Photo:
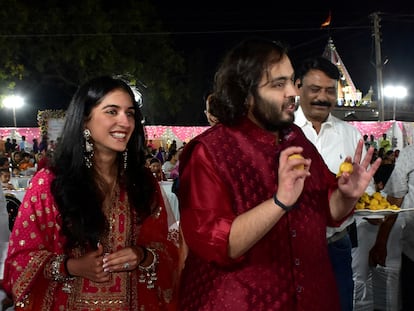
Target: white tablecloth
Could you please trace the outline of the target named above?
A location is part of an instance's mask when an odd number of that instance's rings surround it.
[[[16,189],[25,189],[27,188],[32,177],[33,176],[24,176],[22,177],[12,177],[10,180],[10,181]]]
[[[165,194],[166,197],[169,203],[174,216],[176,221],[179,221],[179,204],[178,199],[175,193],[172,192],[172,187],[173,181],[162,181],[160,182],[159,183],[161,188]]]

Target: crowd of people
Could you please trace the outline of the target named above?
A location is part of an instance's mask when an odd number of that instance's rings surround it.
[[[5,169],[9,169],[10,173],[10,177],[17,177],[22,175],[26,176],[30,176],[43,167],[48,158],[50,158],[56,147],[57,142],[48,139],[47,135],[43,135],[40,144],[37,138],[33,138],[33,144],[28,144],[24,135],[19,139],[7,137],[5,140],[3,136],[0,139],[0,168]]]
[[[226,54],[216,73],[211,93],[206,98],[205,115],[211,127],[180,148],[175,141],[165,148],[146,140],[140,108],[130,87],[123,80],[107,76],[97,77],[81,85],[70,102],[59,141],[48,149],[43,142],[30,145],[22,138],[21,142],[6,139],[2,162],[6,169],[0,168],[1,185],[6,188],[11,174],[34,169],[34,173],[9,237],[2,286],[17,310],[92,310],[164,310],[285,310],[356,311],[360,283],[356,282],[354,254],[361,236],[354,237],[356,226],[353,208],[365,191],[381,191],[393,202],[405,208],[411,205],[409,158],[413,149],[394,150],[385,136],[378,142],[361,135],[357,129],[330,114],[336,102],[340,72],[336,66],[323,57],[308,58],[295,71],[285,44],[256,37],[240,42]],[[174,180],[180,208],[180,233],[174,236],[169,229],[168,214],[159,181]],[[409,284],[414,268],[410,233],[412,228],[407,225],[403,249],[404,284]],[[371,262],[385,266],[383,242],[369,252]],[[386,236],[393,223],[391,218],[378,226],[378,236]],[[412,300],[403,289],[402,310],[411,310]],[[347,163],[353,170],[337,173],[342,163]],[[36,156],[43,153],[45,161],[41,163]]]
[[[185,141],[182,146],[178,147],[175,139],[165,148],[162,146],[155,148],[151,141],[148,141],[145,151],[147,161],[146,165],[151,171],[158,181],[176,180],[178,177],[179,159],[181,152],[184,149]]]

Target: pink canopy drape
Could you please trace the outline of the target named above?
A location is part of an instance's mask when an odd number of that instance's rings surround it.
[[[187,142],[210,127],[208,126],[154,126],[150,125],[145,127],[146,135],[148,140],[155,140],[162,141],[168,144],[175,140],[179,143]],[[394,121],[386,121],[382,122],[372,121],[353,121],[348,122],[358,128],[362,135],[366,134],[369,135],[373,134],[376,139],[380,138],[383,133],[387,133],[389,137],[394,123]],[[26,139],[30,144],[34,138],[40,138],[40,128],[36,127],[31,127],[29,128],[0,128],[0,134],[4,139],[12,136],[13,130],[17,131],[15,137],[19,141],[22,135],[26,135]],[[404,145],[411,144],[413,143],[414,131],[414,122],[408,122],[396,121],[396,126],[403,135]]]

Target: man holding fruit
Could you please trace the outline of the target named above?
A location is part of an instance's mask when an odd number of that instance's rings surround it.
[[[305,136],[299,127],[293,124],[297,90],[294,84],[294,71],[283,44],[262,39],[248,39],[233,48],[225,57],[215,76],[214,92],[217,103],[215,114],[220,122],[193,139],[187,144],[180,158],[180,216],[183,235],[189,249],[182,275],[179,310],[235,310],[239,311],[258,310],[311,310],[326,311],[339,310],[339,297],[326,246],[326,225],[338,225],[351,213],[355,204],[364,191],[379,165],[379,160],[369,167],[372,149],[362,158],[363,140],[359,143],[355,153],[344,155],[343,160],[353,164],[353,173],[345,172],[338,178],[329,170],[316,148]]]

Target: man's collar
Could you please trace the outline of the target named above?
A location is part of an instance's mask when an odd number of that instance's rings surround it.
[[[312,127],[312,122],[308,120],[304,114],[303,110],[302,110],[301,106],[299,106],[295,113],[295,119],[294,123],[300,127],[302,128],[303,127],[307,125],[311,125]],[[322,126],[326,125],[324,126],[329,125],[334,126],[334,118],[330,112],[326,121],[322,122]]]

